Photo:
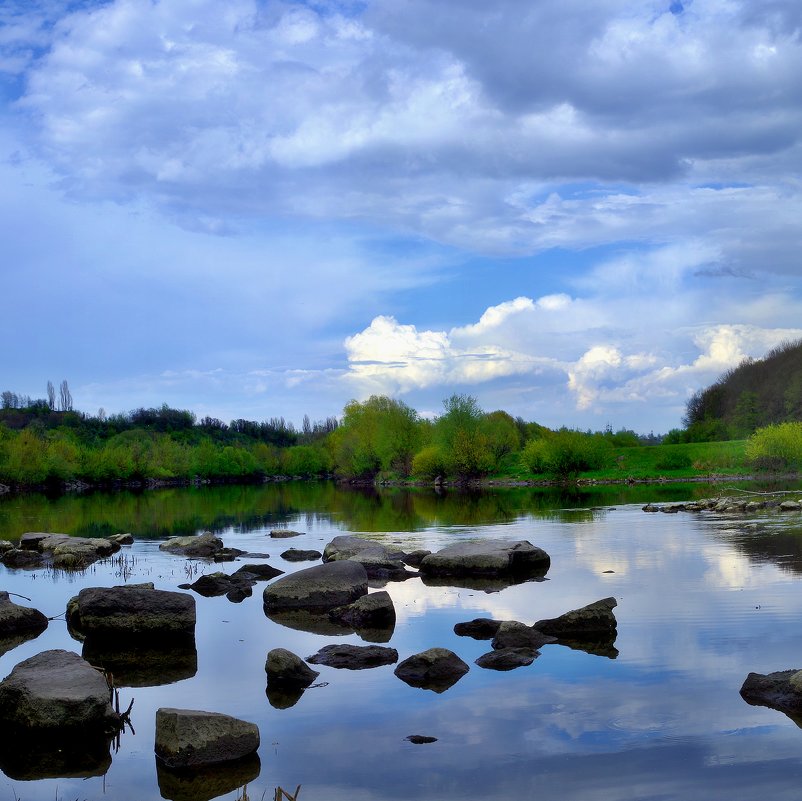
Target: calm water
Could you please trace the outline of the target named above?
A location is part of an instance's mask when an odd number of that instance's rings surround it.
[[[50,530],[80,535],[132,531],[137,543],[124,551],[131,573],[122,576],[120,563],[101,563],[80,575],[0,570],[0,588],[27,596],[48,616],[60,614],[81,587],[146,581],[173,590],[191,570],[232,572],[238,564],[201,565],[159,552],[158,543],[169,535],[213,529],[231,546],[271,554],[271,563],[289,572],[300,568],[278,557],[287,547],[321,549],[337,533],[365,532],[408,549],[435,549],[455,540],[480,537],[526,539],[546,549],[553,558],[547,581],[512,586],[494,593],[455,587],[426,587],[417,579],[387,585],[399,618],[390,644],[402,658],[432,646],[451,648],[472,666],[469,674],[442,695],[407,686],[393,675],[392,666],[352,672],[319,666],[321,686],[308,689],[295,706],[277,710],[266,699],[264,664],[268,649],[284,646],[304,657],[333,642],[363,643],[356,635],[331,637],[287,628],[265,618],[260,583],[243,603],[197,596],[197,672],[190,657],[184,678],[166,685],[122,688],[122,703],[135,699],[132,718],[137,734],[126,733],[104,776],[19,780],[0,774],[0,800],[209,798],[215,779],[222,799],[241,798],[235,784],[249,778],[248,798],[272,800],[275,788],[300,789],[299,801],[377,801],[381,799],[532,799],[797,799],[802,778],[802,731],[781,713],[745,704],[737,693],[747,673],[802,668],[802,517],[765,515],[735,521],[712,514],[645,514],[640,507],[647,501],[681,500],[715,493],[710,488],[692,485],[591,491],[569,495],[525,489],[439,497],[431,492],[345,493],[329,485],[290,484],[277,487],[209,488],[54,499],[29,496],[0,499],[0,538],[13,539],[25,531]],[[208,778],[205,792],[158,777],[153,749],[155,711],[162,705],[225,712],[257,723],[261,731],[260,766],[241,776]],[[533,622],[611,595],[618,599],[618,657],[613,659],[549,644],[532,665],[502,674],[472,664],[490,645],[454,635],[453,624],[481,616]],[[57,619],[44,634],[0,657],[0,678],[23,659],[50,648],[82,649]],[[280,525],[307,532],[292,540],[271,541],[266,532]],[[438,737],[432,745],[412,745],[403,739],[412,733]]]

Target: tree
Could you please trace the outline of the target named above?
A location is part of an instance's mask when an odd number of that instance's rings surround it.
[[[59,407],[60,411],[72,411],[73,407],[73,400],[66,380],[62,380],[59,390]]]
[[[449,461],[449,469],[462,477],[472,477],[485,474],[493,468],[494,461],[487,437],[480,429],[484,415],[475,397],[461,394],[454,394],[443,401],[445,412],[435,423],[433,435],[435,445],[440,446],[440,452]]]
[[[55,389],[52,381],[48,380],[47,383],[47,393],[48,405],[51,411],[55,410]]]

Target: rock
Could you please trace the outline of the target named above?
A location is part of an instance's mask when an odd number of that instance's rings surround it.
[[[655,513],[660,511],[660,506],[650,503],[649,503],[642,507],[642,511],[650,513]]]
[[[155,753],[163,764],[171,768],[190,768],[220,763],[243,758],[255,752],[261,743],[257,725],[224,714],[195,710],[160,708],[156,713]]]
[[[405,739],[414,744],[429,744],[437,741],[439,738],[423,735],[408,735]]]
[[[572,610],[557,618],[540,620],[533,625],[534,629],[557,638],[581,639],[613,634],[617,631],[617,622],[612,610],[617,606],[616,598],[610,597],[598,601],[576,610]]]
[[[240,574],[248,574],[254,576],[256,580],[269,580],[286,572],[265,563],[249,563],[243,565],[231,575],[236,576]]]
[[[467,636],[477,640],[485,640],[493,638],[501,625],[502,621],[500,621],[484,618],[478,618],[471,621],[455,624],[454,631],[458,636]]]
[[[265,667],[268,685],[281,685],[304,688],[308,687],[319,676],[319,672],[312,669],[297,655],[286,649],[276,648],[268,652]]]
[[[235,792],[238,799],[248,797],[237,792],[257,779],[261,772],[261,763],[258,755],[254,753],[241,759],[230,761],[204,768],[186,769],[171,769],[162,764],[160,760],[156,759],[156,773],[159,790],[162,797],[171,801],[210,801]]]
[[[55,534],[44,532],[26,532],[21,535],[18,547],[23,550],[30,550],[41,551],[39,544],[44,540],[55,537],[67,538],[70,535],[64,534]]]
[[[75,653],[63,650],[49,650],[20,662],[0,684],[0,721],[15,730],[35,731],[50,735],[68,732],[111,732],[117,729],[119,718],[111,709],[109,688],[104,677],[87,662]]]
[[[196,616],[194,598],[189,594],[130,586],[105,588],[86,588],[80,591],[76,599],[68,604],[67,617],[69,625],[85,636],[119,637],[125,639],[133,637],[166,637],[178,635],[194,636]]]
[[[432,648],[408,658],[399,663],[394,672],[397,677],[411,686],[431,690],[438,693],[442,693],[453,685],[464,675],[469,671],[469,666],[454,653],[448,649],[438,648]]]
[[[326,563],[345,560],[357,562],[365,567],[368,577],[374,579],[404,580],[414,575],[406,570],[404,559],[405,555],[403,551],[391,548],[380,542],[351,535],[342,535],[336,537],[326,545],[323,554],[323,561]]]
[[[530,665],[539,654],[539,651],[529,648],[503,648],[498,650],[494,650],[483,655],[475,660],[475,664],[483,668],[501,671],[506,671],[514,669],[518,667]]]
[[[750,705],[763,706],[783,712],[796,720],[802,715],[802,670],[792,669],[768,674],[749,673],[740,690],[741,697]]]
[[[228,562],[236,560],[236,558],[244,554],[246,552],[239,549],[231,547],[224,547],[212,555],[213,561],[220,563],[221,562]]]
[[[45,557],[39,552],[27,549],[12,549],[7,551],[0,556],[0,560],[6,567],[15,568],[33,569],[45,565]]]
[[[99,539],[72,537],[41,541],[40,546],[45,554],[49,551],[52,553],[52,567],[68,570],[76,569],[83,570],[100,559],[108,557],[120,549],[120,545],[105,539]]]
[[[267,612],[295,610],[315,610],[328,612],[332,608],[349,604],[367,593],[367,574],[364,567],[356,562],[343,561],[319,565],[301,570],[278,579],[264,590],[264,605]]]
[[[455,543],[423,558],[420,565],[421,573],[428,576],[492,576],[515,573],[546,573],[551,560],[546,552],[526,541],[484,541]]]
[[[106,539],[121,546],[126,545],[132,545],[134,542],[134,538],[132,534],[128,533],[119,533],[117,534],[111,535],[108,537]]]
[[[354,670],[361,670],[396,663],[398,659],[398,652],[394,649],[374,645],[364,646],[358,646],[347,644],[336,644],[322,647],[315,655],[307,657],[307,661],[313,664],[320,664],[334,668]]]
[[[798,501],[786,500],[779,503],[779,509],[782,511],[798,511],[802,508],[802,504]]]
[[[287,529],[274,529],[269,532],[269,536],[272,538],[284,539],[285,538],[291,538],[303,535],[303,532],[300,532]]]
[[[432,553],[431,551],[424,549],[419,549],[405,554],[402,561],[407,565],[414,568],[419,568],[421,563],[424,558]]]
[[[556,642],[556,638],[542,633],[541,631],[516,621],[503,621],[499,627],[491,645],[494,650],[505,649],[527,649],[534,651],[546,644]]]
[[[45,615],[38,610],[16,604],[11,600],[8,592],[0,590],[0,655],[4,654],[21,643],[34,638],[47,628],[48,621]]]
[[[380,591],[363,596],[351,604],[345,606],[337,607],[329,612],[329,618],[345,623],[355,629],[372,628],[381,629],[394,627],[396,619],[395,609],[390,595],[385,591]]]
[[[246,573],[230,575],[220,572],[200,576],[196,581],[189,585],[190,589],[205,597],[215,597],[232,593],[238,594],[245,593],[243,597],[249,596],[252,592],[251,588],[256,583],[254,578],[250,578],[251,574]]]
[[[11,550],[16,549],[13,543],[9,541],[4,540],[0,540],[0,554],[3,554]]]
[[[210,532],[206,532],[200,535],[172,537],[159,545],[160,550],[189,557],[204,558],[213,558],[216,553],[222,550],[224,546],[222,541]]]
[[[314,561],[321,559],[322,553],[316,550],[301,550],[292,548],[281,553],[281,557],[286,560],[291,562]]]

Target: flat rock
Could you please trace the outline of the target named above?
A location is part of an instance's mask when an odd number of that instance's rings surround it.
[[[199,535],[172,537],[159,545],[160,550],[189,557],[204,558],[213,558],[216,553],[222,550],[224,546],[222,540],[215,536],[210,531]]]
[[[741,697],[751,705],[765,706],[783,712],[796,719],[802,714],[802,670],[792,669],[768,674],[749,673],[740,690]]]
[[[312,610],[327,611],[335,607],[349,604],[368,593],[367,574],[364,567],[357,562],[343,561],[319,565],[301,570],[278,579],[264,590],[264,606],[266,612],[294,610]]]
[[[257,725],[224,714],[195,710],[159,708],[156,715],[155,753],[163,764],[171,768],[191,768],[241,759],[256,751],[261,743]]]
[[[119,719],[111,709],[109,688],[104,677],[78,654],[63,650],[49,650],[20,662],[0,684],[0,721],[13,728],[29,732],[33,730],[49,734],[62,733],[66,731],[113,731]]]
[[[503,541],[490,540],[478,542],[463,542],[450,545],[423,558],[420,564],[420,570],[423,575],[446,576],[493,576],[516,573],[546,572],[550,564],[550,558],[546,552],[526,541]]]
[[[454,627],[454,633],[460,636],[466,636],[478,640],[485,640],[492,639],[496,634],[502,622],[496,620],[485,618],[478,618],[471,621],[458,623]]]
[[[195,599],[189,594],[131,586],[105,588],[85,588],[68,604],[67,617],[69,625],[84,635],[128,638],[133,637],[158,637],[178,635],[194,636],[196,618]]]
[[[507,671],[520,667],[530,665],[539,654],[539,651],[529,648],[504,648],[486,653],[475,660],[475,664],[485,669],[490,669],[500,671]]]
[[[300,532],[292,530],[286,529],[274,529],[269,532],[269,537],[274,538],[281,539],[297,537],[298,536],[302,536],[304,532]]]
[[[14,548],[6,551],[0,556],[0,560],[6,567],[13,568],[33,569],[41,567],[45,564],[45,559],[43,555],[36,550]]]
[[[213,554],[212,558],[215,563],[235,561],[237,558],[245,553],[243,550],[231,547],[224,547]]]
[[[324,547],[323,561],[327,563],[337,561],[354,561],[364,566],[370,579],[404,580],[416,574],[406,571],[404,559],[404,552],[396,548],[392,548],[380,542],[351,535],[341,535],[336,537]]]
[[[410,735],[405,738],[408,741],[414,744],[428,744],[436,742],[438,738],[430,736],[415,734],[417,735]]]
[[[304,550],[291,548],[280,554],[281,557],[286,560],[292,562],[316,561],[322,558],[322,552],[315,550]]]
[[[265,665],[268,685],[283,685],[304,688],[309,686],[319,676],[319,672],[312,669],[298,656],[289,650],[281,648],[276,648],[268,652]]]
[[[319,664],[339,669],[360,670],[396,663],[398,659],[398,653],[395,649],[375,645],[361,646],[346,644],[335,644],[322,647],[315,655],[307,657],[307,661],[313,664]]]
[[[247,574],[254,576],[257,580],[262,581],[269,580],[283,574],[285,572],[266,563],[247,563],[238,568],[232,575]]]
[[[585,639],[598,638],[616,633],[617,627],[617,622],[612,610],[617,606],[616,598],[610,597],[595,602],[579,609],[572,610],[557,618],[540,620],[533,625],[534,629],[560,639]]]
[[[503,621],[499,627],[491,645],[494,650],[505,649],[529,649],[534,651],[546,644],[557,642],[555,637],[544,634],[540,631],[517,621]]]
[[[99,560],[110,556],[120,549],[120,545],[101,538],[66,537],[40,542],[40,547],[45,554],[51,553],[53,567],[66,570],[82,570]]]
[[[253,586],[257,579],[248,573],[243,573],[230,575],[220,572],[200,576],[196,581],[189,585],[190,589],[205,597],[214,597],[225,595],[234,602],[238,602],[251,595]]]
[[[412,686],[441,693],[451,687],[464,675],[469,671],[469,666],[454,653],[448,649],[438,648],[432,648],[407,658],[398,664],[394,672],[399,679]]]

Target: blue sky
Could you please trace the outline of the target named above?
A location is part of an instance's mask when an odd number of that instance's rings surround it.
[[[546,425],[664,431],[679,425],[687,396],[739,362],[801,335],[802,172],[802,7],[794,0],[709,0],[702,2],[403,0],[332,2],[9,0],[0,6],[0,271],[1,388],[41,398],[47,382],[67,379],[78,409],[113,412],[166,403],[224,419],[337,415],[347,400],[381,392],[399,397],[423,413],[437,413],[452,392],[475,394],[484,409],[501,408]]]

